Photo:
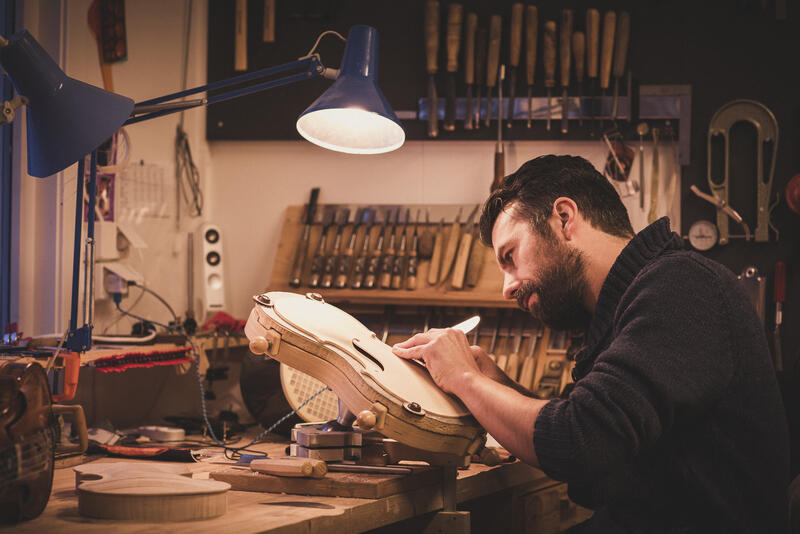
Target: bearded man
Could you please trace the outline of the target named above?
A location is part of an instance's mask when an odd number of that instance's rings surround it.
[[[683,238],[671,232],[667,217],[634,234],[625,208],[610,183],[582,157],[543,156],[530,161],[504,180],[484,204],[480,222],[482,240],[493,249],[504,277],[503,294],[551,328],[559,330],[586,328],[586,343],[576,358],[573,388],[561,398],[541,400],[508,378],[479,346],[469,346],[465,334],[452,329],[433,329],[392,347],[398,357],[423,359],[437,385],[460,398],[486,430],[514,455],[558,480],[567,482],[572,500],[595,511],[593,517],[570,532],[784,533],[787,513],[786,491],[789,474],[788,436],[785,415],[762,326],[749,299],[730,270],[696,253],[682,250]]]

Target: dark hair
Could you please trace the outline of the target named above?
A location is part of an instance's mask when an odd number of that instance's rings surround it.
[[[634,234],[627,211],[613,186],[584,158],[577,156],[566,156],[544,155],[526,162],[514,173],[506,177],[498,188],[494,190],[484,204],[480,220],[481,239],[488,245],[493,246],[491,237],[494,224],[500,212],[513,203],[518,216],[529,220],[533,229],[546,237],[552,235],[547,221],[551,216],[555,200],[562,196],[573,199],[582,215],[592,226],[617,237],[631,238]]]

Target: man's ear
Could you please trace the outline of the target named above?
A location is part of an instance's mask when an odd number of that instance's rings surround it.
[[[557,224],[558,229],[566,240],[572,239],[576,230],[576,226],[578,221],[578,208],[575,202],[571,199],[567,197],[559,197],[554,201],[553,208],[553,217]]]

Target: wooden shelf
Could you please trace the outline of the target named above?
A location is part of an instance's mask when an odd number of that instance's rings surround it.
[[[502,274],[497,268],[492,250],[479,243],[475,245],[484,247],[486,256],[481,276],[475,287],[462,290],[451,289],[449,282],[432,286],[426,283],[430,262],[426,260],[420,260],[418,266],[418,288],[414,290],[400,289],[396,290],[376,289],[325,289],[308,287],[310,263],[321,237],[322,227],[318,224],[313,224],[301,288],[292,288],[288,284],[293,261],[302,232],[303,206],[291,206],[286,208],[281,236],[275,261],[271,281],[267,289],[271,291],[287,291],[301,293],[315,292],[321,294],[327,302],[342,304],[368,304],[418,306],[446,306],[514,308],[517,302],[502,298]],[[343,246],[345,246],[353,230],[350,224],[343,231]],[[330,227],[328,238],[328,250],[332,248],[336,227]],[[375,224],[370,235],[373,243],[381,227]],[[358,249],[363,241],[364,230],[360,230],[356,241]],[[408,229],[409,242],[413,226]],[[397,232],[398,244],[401,228]],[[420,232],[424,225],[420,223]]]

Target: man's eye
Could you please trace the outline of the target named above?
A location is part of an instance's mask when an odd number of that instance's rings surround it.
[[[504,258],[504,263],[509,264],[507,265],[512,265],[513,263],[512,255],[512,251],[509,251],[505,253]]]

